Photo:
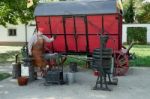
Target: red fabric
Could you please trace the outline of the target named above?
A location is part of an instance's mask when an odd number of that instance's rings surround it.
[[[108,48],[112,48],[115,50],[120,50],[122,45],[122,18],[120,15],[116,14],[111,14],[113,15],[103,15],[103,19],[101,15],[95,15],[87,16],[87,26],[83,17],[75,17],[75,19],[72,17],[66,17],[64,23],[63,22],[63,17],[61,16],[50,16],[36,17],[36,21],[38,30],[39,30],[45,34],[51,34],[49,35],[56,34],[57,34],[57,37],[55,41],[51,44],[47,44],[47,45],[49,49],[54,51],[55,52],[65,52],[69,51],[78,52],[86,52],[87,44],[89,42],[89,50],[91,54],[95,48],[99,48],[100,46],[100,41],[99,34],[101,34],[101,33],[109,35],[109,39],[107,45]],[[86,25],[87,27],[88,37],[87,39],[86,35]],[[66,45],[68,48],[68,50],[66,50]],[[65,38],[66,36],[66,40],[65,42]],[[75,23],[74,24],[74,19],[75,21]],[[64,30],[65,27],[65,32]],[[102,23],[103,21],[103,25]],[[88,38],[88,42],[87,41]]]

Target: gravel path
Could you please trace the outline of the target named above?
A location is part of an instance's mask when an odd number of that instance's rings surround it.
[[[119,81],[119,84],[116,86],[111,86],[109,87],[113,90],[111,91],[91,90],[95,83],[96,79],[92,74],[92,71],[88,70],[80,71],[76,73],[76,83],[69,85],[57,85],[45,86],[43,85],[44,81],[44,79],[33,81],[35,82],[30,83],[26,86],[18,86],[17,82],[15,79],[9,78],[0,82],[0,99],[149,99],[150,95],[149,93],[150,91],[150,81],[149,77],[150,73],[150,68],[142,68],[132,67],[126,76],[118,77]]]

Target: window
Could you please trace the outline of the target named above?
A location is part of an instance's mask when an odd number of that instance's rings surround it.
[[[17,35],[16,30],[17,29],[8,29],[8,36],[16,36]]]

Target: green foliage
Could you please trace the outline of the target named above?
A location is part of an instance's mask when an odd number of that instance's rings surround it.
[[[134,23],[132,22],[141,23],[150,23],[150,2],[144,3],[142,2],[145,0],[126,0],[123,2],[124,12],[124,17],[125,23]]]
[[[76,65],[83,66],[83,68],[86,64],[86,60],[85,62],[86,59],[86,56],[84,55],[80,56],[82,55],[78,56],[80,55],[76,55],[74,56],[73,54],[73,57],[67,57],[67,59],[64,64],[67,65],[69,65],[70,62],[76,62],[78,64]],[[74,57],[76,58],[73,58]]]
[[[21,52],[18,51],[8,51],[4,53],[0,53],[0,63],[8,63],[13,61],[14,63],[15,59],[15,55]]]
[[[130,52],[133,53],[135,53],[136,58],[134,60],[130,60],[130,62],[129,66],[136,66],[141,67],[146,66],[144,67],[148,66],[149,68],[150,64],[150,45],[134,45],[133,48],[132,47]]]
[[[134,11],[134,1],[132,0],[128,0],[130,1],[126,1],[126,3],[124,5],[124,15],[125,23],[133,23],[134,21],[135,12]]]
[[[141,23],[150,23],[150,3],[144,3],[139,9],[137,12],[136,17],[135,17],[138,22]]]
[[[27,7],[27,0],[1,0],[0,5],[0,25],[6,26],[8,24],[6,23],[17,25],[15,24],[21,23],[26,24],[30,21],[34,19],[33,13],[36,6],[38,2],[38,0],[33,0],[34,4],[32,7],[28,8]]]
[[[127,43],[129,44],[133,41],[139,44],[146,44],[146,36],[147,28],[141,27],[128,27],[127,30]]]
[[[6,73],[0,73],[0,81],[11,76],[10,74]]]

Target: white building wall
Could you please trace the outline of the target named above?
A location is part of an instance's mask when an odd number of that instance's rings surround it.
[[[0,42],[25,42],[26,40],[25,36],[26,38],[25,34],[25,25],[8,25],[6,28],[2,26],[0,26],[0,35],[1,33],[0,38]],[[29,40],[32,35],[35,28],[35,26],[27,26],[27,39]],[[16,29],[17,33],[17,35],[15,36],[8,36],[8,29]]]
[[[1,32],[0,41],[4,42],[2,41],[6,42],[5,41],[11,42],[16,41],[21,42],[25,40],[24,35],[25,37],[25,35],[24,31],[25,33],[24,28],[25,30],[24,25],[8,25],[7,28],[6,28],[2,26],[0,26],[0,34]],[[17,33],[17,35],[15,36],[8,36],[8,29],[16,29]]]
[[[33,34],[36,27],[34,26],[27,26],[27,40],[28,42],[31,38]]]
[[[147,28],[147,42],[150,43],[150,24]]]

